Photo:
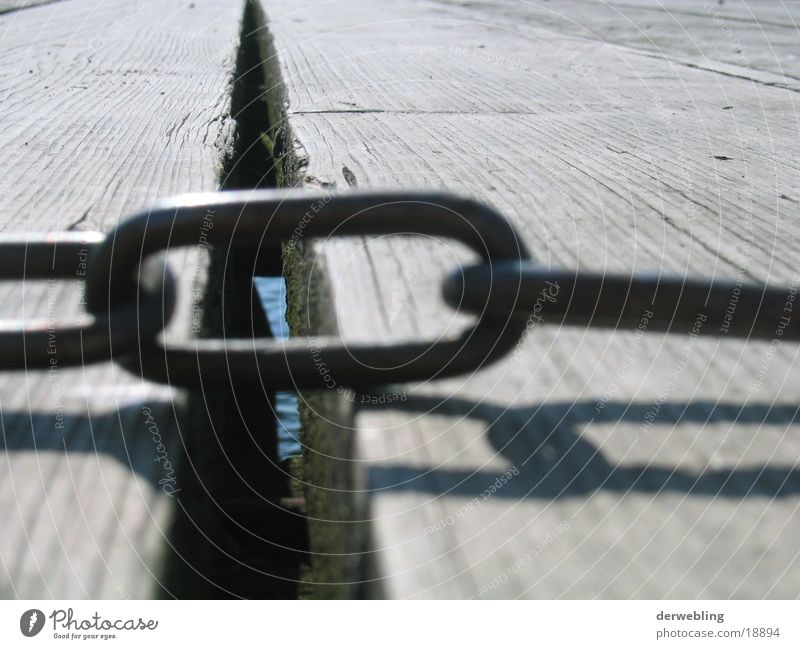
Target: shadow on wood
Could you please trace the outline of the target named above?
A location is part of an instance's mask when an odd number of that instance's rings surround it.
[[[488,438],[495,449],[519,470],[519,474],[491,494],[495,497],[555,499],[589,495],[596,491],[661,493],[670,492],[698,496],[741,499],[752,497],[778,498],[800,494],[800,471],[795,464],[753,466],[734,466],[695,471],[654,464],[616,465],[608,459],[601,449],[580,434],[579,426],[587,423],[643,422],[654,404],[609,402],[597,413],[594,402],[558,402],[514,408],[453,398],[443,401],[437,398],[411,397],[406,401],[384,406],[369,406],[370,409],[388,409],[482,419],[486,422]],[[378,489],[392,491],[413,491],[471,497],[482,495],[501,475],[492,472],[396,466],[383,466],[370,468],[370,485]],[[660,407],[659,424],[704,423],[717,420],[754,424],[792,424],[798,415],[798,407],[784,405],[719,403],[700,401],[687,403],[667,402]]]
[[[7,452],[28,451],[39,453],[87,454],[112,458],[166,493],[176,490],[176,439],[167,439],[174,436],[175,415],[171,404],[147,404],[143,403],[96,414],[57,414],[52,412],[34,411],[30,412],[16,411],[2,413],[2,435],[0,449]]]

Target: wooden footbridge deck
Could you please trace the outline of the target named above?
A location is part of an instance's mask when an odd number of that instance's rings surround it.
[[[320,190],[431,188],[459,192],[492,205],[510,219],[538,261],[555,267],[715,276],[799,286],[798,10],[793,3],[687,0],[460,1],[267,0],[251,5],[244,30],[245,1],[0,2],[0,139],[6,163],[0,181],[3,231],[108,230],[123,216],[167,195],[224,187],[243,121],[232,105],[237,78],[257,66],[262,77],[263,143],[276,162],[269,176],[281,185]],[[800,593],[800,467],[798,345],[651,333],[644,321],[639,330],[593,331],[536,324],[506,359],[471,375],[362,393],[331,390],[300,394],[310,550],[303,592],[321,597],[590,598],[797,597]],[[76,370],[0,374],[2,425],[0,592],[4,597],[145,597],[186,592],[174,584],[175,521],[186,501],[163,490],[164,456],[175,459],[175,488],[200,490],[195,467],[180,461],[203,425],[183,407],[197,395],[137,380],[109,363]],[[286,257],[289,323],[294,335],[338,334],[348,341],[442,335],[470,321],[443,305],[440,278],[472,256],[456,244],[421,237],[328,240]],[[2,318],[62,316],[78,306],[75,286],[2,283]],[[194,272],[197,250],[174,259],[191,296],[206,274]],[[258,64],[242,70],[242,40],[257,44]],[[184,304],[173,335],[190,335],[192,304]],[[193,517],[200,535],[214,517]]]
[[[238,49],[243,3],[140,2],[116,1],[97,3],[79,0],[43,4],[0,14],[0,138],[5,161],[0,187],[4,231],[110,230],[123,217],[171,194],[218,189],[234,133],[230,91]],[[0,537],[0,593],[7,598],[142,598],[160,593],[175,501],[159,481],[171,478],[165,460],[177,464],[187,423],[179,414],[186,396],[166,387],[141,382],[117,366],[111,364],[75,369],[56,367],[54,372],[23,372],[0,375],[3,445],[0,491],[5,512]],[[59,320],[77,311],[80,295],[75,283],[2,283],[2,317]],[[187,309],[175,327],[187,336],[191,326]],[[191,285],[196,273],[183,273]]]
[[[786,3],[620,2],[307,2],[272,0],[264,3],[285,89],[284,122],[292,137],[298,181],[311,186],[440,188],[462,192],[496,206],[512,220],[536,258],[544,264],[604,271],[651,271],[797,283],[798,151],[798,13]],[[389,597],[796,597],[800,591],[800,564],[792,539],[800,532],[797,410],[798,392],[797,346],[672,336],[538,326],[508,359],[469,377],[390,389],[386,405],[356,404],[345,434],[334,436],[328,423],[341,404],[313,395],[305,403],[311,463],[336,467],[320,485],[352,490],[320,494],[320,519],[331,512],[363,522],[359,556],[317,556],[320,575],[362,582],[347,592]],[[469,256],[452,246],[387,237],[374,241],[331,241],[312,250],[329,289],[309,297],[299,272],[291,299],[308,304],[319,324],[351,340],[441,334],[453,320],[441,302],[438,278]],[[354,552],[352,530],[331,523],[315,551]]]

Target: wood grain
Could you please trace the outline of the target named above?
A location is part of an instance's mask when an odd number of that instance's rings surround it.
[[[49,4],[53,2],[59,2],[63,0],[2,0],[0,3],[0,13],[8,13],[33,7],[44,4]]]
[[[120,1],[94,2],[71,0],[0,15],[0,140],[5,162],[0,184],[0,226],[4,231],[109,230],[123,217],[169,194],[218,189],[225,160],[231,149],[234,127],[230,112],[230,92],[243,9],[243,2]],[[183,435],[190,435],[179,418],[185,395],[171,389],[138,381],[111,364],[76,370],[58,367],[56,372],[24,372],[0,375],[0,406],[3,434],[0,486],[4,514],[0,539],[0,596],[27,598],[143,598],[158,592],[168,527],[176,504],[169,492],[182,487],[166,462],[177,463]],[[65,282],[51,286],[28,282],[0,287],[3,318],[62,317],[78,310],[78,287]],[[174,257],[185,286],[204,277],[194,273],[195,251],[189,250]],[[183,336],[189,333],[191,303],[183,304],[174,329]]]
[[[435,187],[465,193],[494,205],[510,218],[541,263],[608,271],[655,271],[764,280],[789,285],[798,283],[798,155],[796,10],[781,3],[726,3],[716,12],[682,0],[658,3],[359,2],[313,2],[265,1],[283,93],[284,129],[293,144],[284,161],[308,187]],[[508,359],[471,376],[389,390],[403,399],[384,405],[361,405],[360,397],[308,396],[304,410],[309,461],[331,468],[308,487],[310,512],[327,522],[325,542],[315,546],[317,572],[351,584],[334,594],[397,597],[632,597],[653,598],[798,597],[800,572],[796,544],[800,498],[797,346],[623,332],[596,332],[537,325]],[[353,340],[440,334],[464,322],[440,303],[439,277],[470,257],[458,246],[415,239],[383,238],[317,243],[289,271],[294,333],[328,330]],[[325,291],[307,285],[312,263]],[[747,57],[736,54],[735,37]]]

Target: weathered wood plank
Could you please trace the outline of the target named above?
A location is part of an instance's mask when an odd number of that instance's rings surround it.
[[[798,283],[798,136],[796,67],[784,46],[770,50],[763,38],[784,37],[783,26],[754,28],[743,5],[730,3],[731,16],[747,28],[748,66],[731,55],[712,15],[669,2],[661,13],[633,5],[572,2],[554,6],[507,3],[302,3],[271,0],[265,3],[285,91],[285,125],[298,146],[286,156],[305,185],[442,187],[470,194],[503,210],[542,263],[613,271],[652,270]],[[317,513],[367,521],[363,549],[351,531],[336,536],[334,525],[318,553],[351,551],[350,563],[319,560],[320,572],[367,582],[366,594],[404,597],[797,597],[800,567],[792,539],[800,532],[796,514],[800,499],[796,406],[798,399],[797,347],[628,332],[592,332],[537,325],[511,357],[470,377],[392,389],[404,399],[387,405],[361,406],[341,398],[309,396],[305,411],[310,462],[349,472],[340,484],[322,478],[318,486],[367,489],[336,500],[322,489],[309,488],[309,506]],[[290,270],[294,330],[328,329],[352,339],[433,334],[457,326],[439,298],[437,278],[466,257],[460,248],[384,237],[375,241],[331,241],[310,249],[329,291],[307,295],[304,265]],[[653,16],[648,43],[637,42],[636,26],[644,10]],[[773,3],[760,3],[764,21],[792,24]],[[350,439],[326,424],[328,418],[353,425]],[[321,458],[349,453],[350,463]],[[587,38],[583,25],[601,34]],[[349,408],[352,422],[336,411]]]
[[[2,0],[0,3],[0,13],[5,13],[12,12],[37,6],[43,4],[49,4],[53,2],[59,2],[63,0]]]
[[[741,1],[720,3],[709,0],[682,0],[666,3],[639,1],[630,2],[611,0],[603,2],[571,0],[556,3],[531,3],[523,6],[512,1],[490,2],[462,2],[458,0],[443,0],[449,10],[472,20],[485,16],[492,25],[520,34],[534,33],[541,28],[551,29],[568,38],[589,39],[632,48],[671,61],[676,65],[690,65],[728,71],[733,74],[748,76],[748,71],[761,71],[787,77],[795,82],[800,78],[800,66],[795,53],[798,20],[800,16],[796,3],[767,2],[757,3]]]
[[[230,93],[244,2],[148,2],[71,0],[0,15],[0,142],[6,163],[0,182],[1,229],[8,231],[109,230],[123,217],[169,194],[216,189],[234,136]],[[0,375],[3,445],[0,493],[5,512],[0,537],[0,595],[7,597],[147,597],[157,593],[167,530],[175,506],[170,489],[180,489],[167,462],[177,463],[182,435],[191,435],[179,418],[183,395],[171,389],[138,381],[116,366],[102,365],[82,369]],[[0,290],[3,317],[61,317],[78,309],[78,290],[67,283],[47,286],[29,282],[24,285],[5,283]],[[204,278],[193,273],[194,250],[176,255],[184,285]],[[191,304],[185,303],[174,328],[182,334],[189,333]]]

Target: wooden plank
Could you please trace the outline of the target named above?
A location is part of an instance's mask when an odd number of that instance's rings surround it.
[[[149,2],[71,0],[0,15],[0,146],[7,162],[0,180],[0,209],[4,231],[109,230],[122,218],[169,194],[216,189],[233,139],[230,92],[244,3],[215,0],[193,3],[169,0]],[[0,597],[98,598],[147,597],[158,593],[167,530],[176,504],[170,492],[180,490],[175,474],[182,435],[191,435],[180,415],[185,395],[168,388],[138,381],[114,365],[1,375],[0,381],[3,445],[0,491],[4,513],[0,543]],[[66,282],[50,286],[29,282],[24,285],[4,283],[0,297],[3,318],[60,317],[78,309],[79,288]],[[194,274],[195,250],[177,254],[184,290],[194,281],[201,290],[204,274]],[[175,331],[189,334],[191,303],[182,304]]]
[[[549,2],[531,3],[524,6],[505,0],[498,3],[485,1],[463,3],[459,0],[444,0],[451,11],[466,18],[477,19],[485,15],[493,26],[521,34],[533,33],[540,28],[552,29],[566,37],[594,40],[651,53],[679,65],[694,65],[746,76],[753,70],[784,76],[796,82],[800,77],[800,69],[796,54],[796,34],[800,11],[795,3],[770,2],[756,3],[739,0],[722,4],[708,0],[675,0],[668,3],[656,3],[645,0],[609,0],[601,2],[593,0],[566,0],[552,6]]]
[[[798,399],[797,347],[628,332],[592,332],[539,325],[506,360],[467,377],[391,389],[384,405],[361,405],[359,395],[303,395],[308,463],[319,469],[307,495],[312,518],[331,519],[317,539],[315,575],[352,584],[327,593],[401,597],[797,597],[800,571],[796,547],[800,493],[796,407]],[[797,285],[798,146],[796,65],[783,48],[769,49],[763,39],[784,34],[780,25],[757,31],[747,17],[749,64],[727,54],[719,25],[703,11],[689,11],[681,0],[648,11],[654,26],[645,47],[635,39],[640,6],[584,2],[534,5],[505,2],[316,3],[269,0],[265,4],[282,82],[287,166],[306,187],[436,187],[462,192],[493,204],[510,218],[541,263],[598,270],[670,272],[750,278]],[[307,253],[328,290],[307,292],[308,262],[289,267],[291,323],[296,334],[329,330],[354,340],[438,334],[463,322],[440,304],[438,277],[470,257],[460,248],[425,241],[385,238],[315,244]],[[771,22],[792,24],[772,2]],[[602,33],[600,38],[580,33],[587,24]],[[725,11],[746,11],[740,3],[725,3]],[[686,50],[685,32],[700,52]]]
[[[0,13],[7,13],[29,8],[43,4],[48,4],[54,2],[59,2],[63,0],[2,0],[0,3]]]

